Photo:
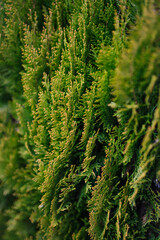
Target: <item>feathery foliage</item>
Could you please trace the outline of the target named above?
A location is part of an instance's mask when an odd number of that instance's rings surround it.
[[[0,58],[1,72],[0,79],[1,95],[0,152],[1,169],[0,174],[0,222],[2,229],[0,233],[3,240],[16,239],[78,240],[129,239],[155,239],[160,235],[159,222],[159,183],[160,179],[159,148],[160,101],[159,90],[160,77],[159,68],[159,10],[158,1],[147,3],[134,1],[87,0],[33,1],[27,0],[25,6],[22,0],[15,1],[6,0],[1,2],[0,7],[3,11],[3,17],[0,21]]]

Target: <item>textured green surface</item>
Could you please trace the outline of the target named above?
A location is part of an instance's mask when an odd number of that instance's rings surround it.
[[[160,174],[160,150],[159,146],[160,136],[160,40],[160,21],[158,1],[148,2],[129,1],[89,0],[33,1],[27,0],[25,4],[22,0],[13,1],[9,0],[0,1],[0,7],[2,15],[0,22],[0,161],[0,235],[2,240],[42,240],[72,240],[158,239],[160,232],[160,206],[159,202]]]

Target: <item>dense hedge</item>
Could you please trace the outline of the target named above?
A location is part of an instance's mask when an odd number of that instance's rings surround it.
[[[1,17],[0,24],[0,162],[0,235],[2,240],[40,239],[70,240],[151,239],[160,239],[160,234],[160,136],[160,26],[160,8],[158,0],[152,1],[83,0],[37,1],[7,0],[0,0]]]

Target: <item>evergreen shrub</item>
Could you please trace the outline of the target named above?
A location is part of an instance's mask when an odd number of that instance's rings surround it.
[[[159,38],[160,8],[158,0],[153,1],[121,0],[75,0],[36,1],[8,0],[0,0],[2,15],[0,22],[0,162],[0,235],[2,240],[42,240],[71,240],[154,239],[160,239],[160,159],[160,59],[160,45]]]

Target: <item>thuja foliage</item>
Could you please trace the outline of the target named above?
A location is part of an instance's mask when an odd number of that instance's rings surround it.
[[[159,90],[160,79],[159,40],[160,32],[159,25],[160,21],[158,1],[153,2],[123,1],[96,0],[26,1],[16,1],[6,0],[1,3],[0,8],[4,10],[0,28],[1,34],[0,45],[1,79],[0,85],[1,90],[0,149],[0,161],[1,165],[0,176],[0,221],[1,227],[0,234],[3,240],[15,239],[80,240],[91,239],[95,240],[112,239],[157,239],[160,234],[159,188],[160,174],[159,148],[160,134],[160,99]]]
[[[106,154],[105,163],[102,172],[92,193],[92,197],[89,201],[90,213],[90,225],[89,232],[92,239],[158,239],[159,233],[159,197],[158,188],[160,164],[159,155],[159,139],[160,103],[159,86],[160,82],[159,73],[159,53],[160,47],[159,42],[160,30],[158,26],[159,20],[159,15],[151,4],[143,9],[143,14],[130,41],[127,49],[123,52],[122,57],[116,69],[115,74],[111,81],[111,85],[113,97],[110,106],[115,110],[114,114],[118,122],[112,129],[108,143],[106,146]]]

